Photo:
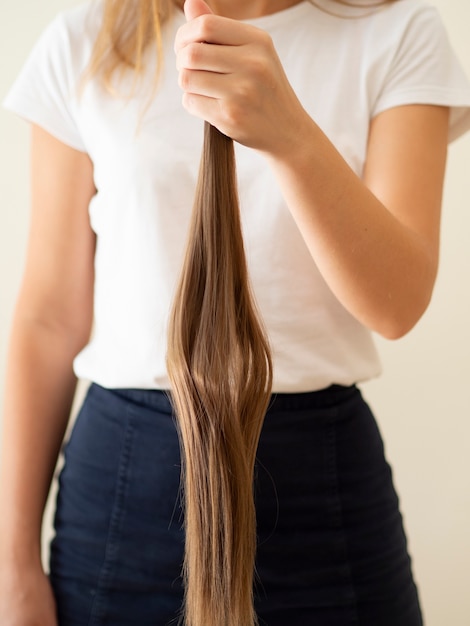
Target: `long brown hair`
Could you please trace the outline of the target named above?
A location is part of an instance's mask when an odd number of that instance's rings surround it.
[[[253,605],[253,589],[256,543],[256,517],[253,492],[254,465],[259,438],[271,391],[272,367],[269,344],[252,297],[245,258],[238,202],[233,141],[206,123],[203,149],[185,258],[169,321],[167,365],[172,386],[171,395],[177,419],[182,461],[182,484],[186,539],[183,571],[185,598],[181,621],[187,626],[256,626],[257,620]],[[105,0],[103,20],[86,78],[98,76],[110,90],[114,75],[130,69],[136,77],[144,73],[144,53],[150,45],[156,46],[158,57],[157,79],[162,60],[162,24],[170,18],[176,4],[169,0],[141,0],[129,6],[128,0]]]
[[[185,623],[189,626],[252,626],[257,622],[253,607],[253,579],[256,545],[256,519],[253,496],[254,464],[260,433],[271,392],[272,372],[269,346],[252,301],[244,252],[236,187],[233,142],[206,122],[204,146],[185,261],[170,320],[167,361],[180,434],[183,464],[186,542],[184,570],[185,586]]]

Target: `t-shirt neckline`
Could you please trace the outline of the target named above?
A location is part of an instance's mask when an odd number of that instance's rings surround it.
[[[292,6],[273,13],[255,18],[244,19],[238,21],[262,28],[267,28],[281,24],[285,24],[287,20],[288,22],[304,14],[314,6],[309,0],[301,0],[300,2]],[[184,12],[181,10],[177,12],[184,18]]]

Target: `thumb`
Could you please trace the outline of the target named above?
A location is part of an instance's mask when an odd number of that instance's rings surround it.
[[[184,4],[184,11],[187,21],[191,20],[205,14],[212,14],[213,12],[204,0],[186,0]]]

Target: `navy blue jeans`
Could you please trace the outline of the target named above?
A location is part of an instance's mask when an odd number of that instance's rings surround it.
[[[255,479],[258,532],[257,573],[255,603],[261,626],[423,626],[416,587],[413,581],[399,506],[376,422],[357,388],[334,387],[318,392],[274,396],[264,424],[258,451]],[[141,390],[107,390],[92,384],[65,449],[65,464],[61,474],[55,521],[56,534],[51,547],[51,580],[57,601],[60,626],[164,626],[177,621],[184,593],[180,577],[184,545],[180,499],[180,457],[178,440],[170,404],[165,392]]]

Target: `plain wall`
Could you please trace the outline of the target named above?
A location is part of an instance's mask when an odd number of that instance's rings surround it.
[[[468,244],[470,228],[470,134],[451,146],[445,191],[442,234],[442,251],[440,271],[432,303],[424,318],[406,338],[394,343],[377,340],[385,369],[382,378],[362,386],[375,411],[386,442],[387,452],[394,468],[395,480],[401,499],[416,576],[420,590],[427,626],[468,626],[470,622],[469,566],[470,560],[470,414],[469,406],[470,378],[469,354],[470,346],[470,248]],[[28,226],[28,130],[26,124],[1,109],[0,121],[0,403],[4,393],[4,375],[8,330],[22,269]],[[0,97],[4,96],[31,47],[44,27],[58,11],[78,3],[71,0],[16,0],[12,2],[2,1],[0,12]],[[468,35],[470,20],[470,4],[465,0],[435,0],[447,26],[456,51],[470,77],[470,41]],[[46,518],[45,536],[50,535],[50,508]]]

